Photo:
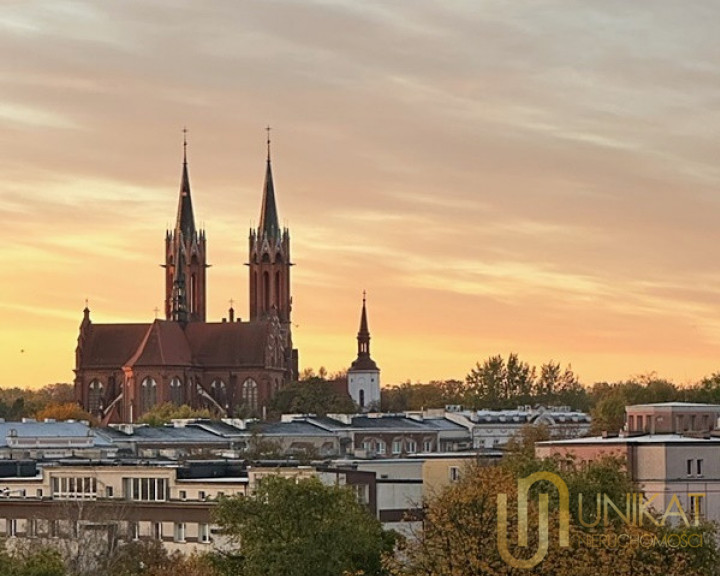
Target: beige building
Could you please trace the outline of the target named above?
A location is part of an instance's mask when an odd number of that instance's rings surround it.
[[[603,434],[602,436],[540,442],[536,444],[536,455],[540,457],[572,457],[579,462],[596,460],[604,455],[616,456],[624,460],[630,477],[653,503],[656,511],[664,513],[675,499],[692,522],[695,510],[711,521],[720,522],[720,435],[716,430],[720,409],[718,405],[671,402],[627,406],[625,429],[618,434]]]
[[[720,416],[720,405],[677,402],[666,402],[627,406],[626,411],[626,421],[625,430],[630,433],[669,434],[696,433],[705,433],[715,430]]]

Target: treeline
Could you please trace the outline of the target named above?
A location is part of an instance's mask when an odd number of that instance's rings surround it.
[[[449,405],[460,405],[469,410],[488,409],[514,409],[520,406],[568,406],[574,409],[590,413],[593,418],[593,433],[604,430],[615,431],[623,427],[625,409],[627,405],[676,401],[720,404],[720,373],[716,373],[690,385],[680,386],[653,373],[615,382],[599,382],[588,386],[581,383],[570,365],[563,368],[560,363],[551,361],[537,367],[519,359],[518,354],[510,354],[506,359],[499,355],[490,357],[470,370],[464,380],[432,381],[428,383],[406,383],[382,389],[381,410],[391,412],[439,408]]]
[[[40,420],[47,418],[61,420],[72,419],[93,421],[92,416],[78,407],[74,399],[74,389],[72,384],[64,383],[56,383],[47,385],[39,389],[22,389],[18,387],[0,389],[0,417],[8,421],[17,421],[23,418],[34,418]]]

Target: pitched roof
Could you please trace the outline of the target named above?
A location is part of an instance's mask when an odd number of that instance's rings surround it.
[[[185,334],[196,363],[205,367],[215,366],[219,367],[228,366],[265,366],[265,347],[267,343],[269,325],[264,322],[245,322],[203,323],[197,322],[188,324],[185,328]]]
[[[90,324],[87,329],[87,335],[82,347],[81,368],[99,367],[120,368],[129,360],[139,347],[150,326],[149,324]]]
[[[126,366],[132,367],[137,366],[188,366],[192,364],[192,354],[181,325],[176,322],[160,320],[155,320],[148,329],[143,340],[132,357],[127,361]]]

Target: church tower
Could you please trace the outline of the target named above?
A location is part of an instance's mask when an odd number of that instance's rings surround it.
[[[187,140],[184,136],[183,145],[183,163],[176,224],[174,230],[166,232],[165,249],[165,274],[166,278],[165,299],[165,319],[184,323],[197,321],[204,322],[206,317],[206,240],[204,230],[197,230],[195,225],[187,163]]]
[[[352,362],[351,366],[348,371],[348,393],[361,410],[366,411],[373,409],[379,409],[380,403],[380,371],[370,354],[370,335],[368,327],[365,291],[363,294],[363,301],[359,331],[357,336],[358,348],[358,354],[356,360]]]
[[[260,218],[257,229],[251,229],[249,236],[249,277],[250,321],[262,320],[277,317],[282,330],[289,379],[297,376],[297,352],[292,348],[291,325],[291,314],[292,300],[290,290],[290,271],[292,264],[290,260],[290,240],[288,228],[280,229],[271,165],[269,127],[268,129],[266,168]]]

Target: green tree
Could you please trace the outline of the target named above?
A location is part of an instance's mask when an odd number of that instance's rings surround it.
[[[65,576],[67,573],[60,553],[55,549],[48,547],[33,547],[32,549],[26,548],[15,549],[12,553],[5,551],[0,552],[0,576]]]
[[[344,383],[340,382],[328,381],[316,375],[304,381],[293,383],[278,391],[270,403],[270,415],[279,418],[280,414],[296,413],[324,415],[330,413],[353,413],[357,412],[357,407],[344,389]]]
[[[215,511],[215,519],[229,537],[234,547],[232,552],[219,557],[218,564],[224,574],[235,576],[339,576],[343,574],[380,575],[382,553],[392,547],[392,541],[382,529],[380,524],[346,487],[324,486],[317,478],[299,480],[276,477],[266,477],[252,496],[235,496],[221,500]]]

